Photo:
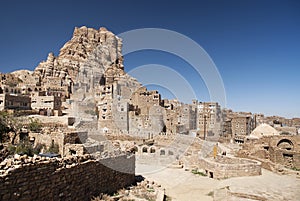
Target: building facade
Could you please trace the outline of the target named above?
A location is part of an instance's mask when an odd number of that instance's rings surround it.
[[[21,95],[17,94],[0,94],[0,110],[8,109],[17,110],[30,110],[31,108],[31,98],[28,96]]]
[[[195,102],[196,105],[197,103],[197,132],[199,136],[200,137],[205,139],[208,138],[213,138],[218,137],[222,134],[223,130],[222,128],[223,120],[222,115],[221,108],[219,104],[215,102]]]

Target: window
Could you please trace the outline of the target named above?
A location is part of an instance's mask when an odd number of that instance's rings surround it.
[[[143,147],[142,150],[143,153],[147,153],[148,151],[147,147]]]

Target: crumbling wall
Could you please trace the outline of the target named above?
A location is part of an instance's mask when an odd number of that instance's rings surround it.
[[[111,193],[117,190],[132,184],[135,180],[135,159],[134,155],[124,155],[126,154],[107,158],[96,159],[88,155],[58,159],[32,158],[21,157],[17,160],[10,159],[4,164],[2,163],[0,175],[0,200],[86,200],[90,200],[92,196],[96,196],[102,193]]]
[[[75,131],[72,132],[70,131],[66,132],[53,132],[44,134],[40,133],[29,133],[29,137],[33,139],[34,143],[35,146],[39,145],[37,144],[44,145],[48,148],[53,144],[57,144],[59,148],[59,153],[62,156],[68,155],[68,149],[64,147],[67,144],[74,144],[74,148],[75,146],[82,147],[79,149],[83,149],[83,143],[86,142],[87,138],[87,132],[83,132]],[[81,152],[78,152],[78,154],[81,153],[83,154],[82,150]]]
[[[247,140],[243,145],[243,149],[237,154],[241,155],[245,155],[243,157],[251,158],[249,157],[260,159],[267,159],[274,163],[283,165],[288,168],[295,169],[300,169],[300,145],[299,147],[300,136],[296,135],[280,135],[278,136],[263,136],[262,138],[258,139]]]

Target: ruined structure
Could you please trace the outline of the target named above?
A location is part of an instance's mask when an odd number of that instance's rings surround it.
[[[299,135],[295,136],[273,135],[275,136],[263,136],[257,139],[247,139],[243,145],[243,149],[239,152],[239,156],[247,157],[256,159],[260,159],[265,163],[265,167],[269,169],[274,165],[267,162],[272,162],[276,164],[280,164],[288,168],[293,169],[300,169],[300,146],[299,148],[300,137]]]
[[[39,145],[43,145],[46,147],[50,147],[52,143],[53,144],[57,144],[59,149],[59,154],[62,156],[66,156],[74,154],[82,155],[88,153],[83,145],[87,140],[88,136],[87,137],[88,132],[71,131],[67,131],[63,132],[53,131],[55,132],[47,133],[29,133],[28,137],[34,145],[34,146]]]
[[[204,169],[207,175],[211,178],[220,179],[224,179],[232,177],[254,176],[261,175],[261,163],[257,161],[253,160],[238,158],[229,157],[223,156],[218,156],[215,158],[200,158],[199,161],[199,167]]]

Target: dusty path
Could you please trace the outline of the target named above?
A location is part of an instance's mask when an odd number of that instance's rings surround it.
[[[224,180],[217,180],[197,175],[195,175],[188,171],[184,171],[183,169],[159,168],[156,166],[137,164],[136,173],[142,175],[149,180],[153,180],[162,185],[165,189],[167,195],[171,197],[173,201],[209,201],[213,200],[213,197],[208,195],[209,193],[214,191],[214,189],[219,189],[228,186],[232,192],[259,196],[271,201],[282,200],[299,201],[300,195],[300,179],[298,179],[294,176],[280,175],[264,170],[261,176],[247,177],[232,178]],[[157,171],[151,172],[154,168]],[[239,198],[238,200],[243,200]]]
[[[218,180],[211,179],[204,177],[198,176],[191,173],[182,169],[178,169],[164,168],[159,170],[158,166],[141,165],[137,164],[137,168],[136,170],[137,174],[142,174],[145,178],[149,180],[153,180],[162,185],[166,189],[166,194],[172,198],[172,201],[211,201],[213,200],[212,196],[206,195],[211,192],[216,185],[218,184]],[[154,172],[150,172],[151,169],[155,169],[158,170]]]
[[[231,178],[227,180],[221,180],[218,187],[230,186],[231,191],[234,192],[247,194],[265,198],[266,200],[275,201],[275,200],[282,201],[300,201],[300,179],[297,179],[296,176],[284,175],[279,175],[269,171],[262,169],[262,176],[244,177]]]

